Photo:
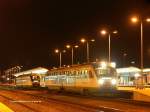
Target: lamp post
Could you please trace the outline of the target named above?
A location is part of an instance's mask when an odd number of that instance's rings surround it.
[[[127,66],[126,65],[126,58],[128,54],[125,52],[123,52],[123,67]]]
[[[136,16],[134,17],[132,17],[131,20],[134,24],[135,23],[140,22],[140,64],[141,72],[141,76],[143,76],[144,60],[143,62],[144,59],[143,54],[143,21],[150,22],[150,18],[145,18],[147,19],[140,18]],[[144,85],[143,79],[142,77],[142,82]]]
[[[80,46],[76,45],[74,46],[68,45],[66,45],[66,48],[69,49],[71,48],[72,60],[72,66],[74,63],[74,48],[78,48]]]
[[[59,49],[55,49],[55,53],[59,53],[59,67],[63,66],[62,65],[62,53],[63,53],[67,52],[65,50],[61,51]]]
[[[116,30],[112,32],[107,32],[106,30],[101,30],[101,34],[104,35],[106,35],[108,33],[108,61],[110,64],[111,60],[111,34],[113,33],[114,34],[118,33]]]
[[[86,46],[87,58],[87,63],[89,63],[90,62],[89,53],[90,55],[89,51],[90,53],[89,48],[89,41],[87,40],[83,38],[79,41],[81,41],[81,43],[85,43],[86,41]],[[96,40],[92,39],[90,41],[93,42]]]

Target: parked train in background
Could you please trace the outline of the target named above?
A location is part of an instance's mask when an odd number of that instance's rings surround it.
[[[28,86],[39,87],[40,85],[40,77],[36,74],[31,74],[33,73],[30,74],[26,74],[16,77],[16,80],[15,81],[17,86]]]
[[[110,64],[103,62],[95,62],[93,63],[87,64],[75,65],[67,67],[58,68],[49,70],[46,76],[45,77],[45,85],[50,89],[58,89],[70,91],[83,92],[96,92],[102,90],[116,90],[117,88],[117,82],[118,82],[116,69],[115,67],[115,63],[110,63]]]

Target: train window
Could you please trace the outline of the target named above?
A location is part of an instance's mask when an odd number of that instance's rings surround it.
[[[65,75],[67,75],[67,71],[65,71]]]
[[[130,80],[133,81],[136,79],[134,77],[130,77]]]
[[[70,71],[68,71],[68,76],[70,76]]]
[[[75,72],[74,70],[73,75],[76,75],[76,71]]]
[[[85,70],[85,74],[88,74],[88,70]]]
[[[66,71],[66,75],[68,76],[68,71]]]
[[[86,73],[84,72],[86,71],[82,70],[82,75]]]
[[[81,77],[82,79],[86,79],[87,77],[87,75],[84,69],[83,71],[82,69],[81,73]]]
[[[83,73],[81,69],[80,74],[81,76]]]
[[[85,75],[87,73],[85,69],[84,72]]]

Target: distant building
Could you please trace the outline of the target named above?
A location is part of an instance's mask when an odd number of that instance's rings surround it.
[[[16,67],[12,67],[8,69],[4,70],[2,78],[5,78],[3,79],[7,81],[6,82],[12,83],[14,78],[13,74],[18,73],[21,71],[22,67],[23,66],[14,66]]]

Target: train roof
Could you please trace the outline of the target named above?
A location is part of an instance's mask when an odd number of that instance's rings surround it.
[[[31,73],[36,74],[44,74],[49,70],[47,69],[42,67],[39,67],[35,68],[21,72],[13,74],[15,77],[22,76],[20,75],[33,74]]]
[[[50,71],[57,70],[64,70],[69,69],[82,68],[88,68],[94,66],[92,67],[103,66],[102,64],[105,64],[105,66],[109,67],[109,66],[113,68],[116,68],[111,65],[112,63],[110,65],[106,62],[100,62],[102,61],[99,62],[92,62],[88,63],[80,64],[71,65],[63,67],[50,69]]]
[[[74,65],[71,65],[63,67],[50,69],[50,71],[53,70],[57,70],[70,69],[80,67],[90,67],[92,65],[90,64],[78,64]]]

